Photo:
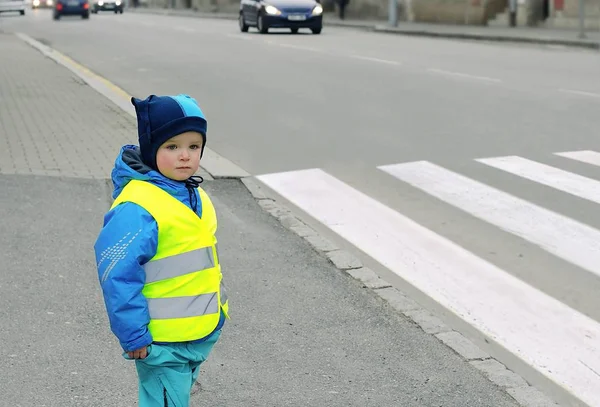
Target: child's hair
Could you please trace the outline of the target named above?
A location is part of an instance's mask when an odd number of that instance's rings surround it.
[[[202,155],[206,141],[207,121],[202,111],[194,98],[184,94],[173,96],[161,96],[151,95],[143,101],[132,96],[131,101],[135,108],[138,125],[138,136],[142,159],[145,164],[156,170],[156,153],[160,146],[169,139],[173,137],[188,131],[195,131],[203,135]]]

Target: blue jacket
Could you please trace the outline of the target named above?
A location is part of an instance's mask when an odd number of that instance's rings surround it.
[[[148,326],[150,319],[146,300],[142,293],[145,280],[145,274],[142,266],[156,254],[158,239],[158,229],[156,221],[146,210],[134,203],[126,202],[109,211],[104,217],[104,225],[94,245],[98,275],[111,328],[125,352],[136,350],[153,342]],[[194,188],[192,197],[185,183],[169,179],[142,163],[139,147],[127,144],[121,150],[112,172],[112,181],[114,186],[113,199],[117,197],[130,180],[141,180],[150,182],[166,191],[192,209],[190,198],[195,199],[197,216],[202,217],[202,204],[198,193]],[[219,324],[215,330],[220,329],[225,321],[222,313]]]

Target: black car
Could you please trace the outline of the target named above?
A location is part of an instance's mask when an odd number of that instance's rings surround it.
[[[320,3],[314,0],[241,0],[239,16],[239,27],[242,32],[247,32],[250,26],[255,27],[263,34],[267,33],[270,28],[287,28],[291,29],[292,33],[297,33],[300,28],[308,28],[315,34],[320,34],[322,30],[322,18],[323,8]]]
[[[120,13],[118,14],[123,14],[123,0],[95,0],[92,7],[92,12],[96,14],[100,11],[114,11],[115,14]]]
[[[54,20],[59,20],[62,16],[67,15],[80,15],[84,19],[88,19],[90,15],[90,6],[88,0],[57,0],[54,7],[53,16]]]

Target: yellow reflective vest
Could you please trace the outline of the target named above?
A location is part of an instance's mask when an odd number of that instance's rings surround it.
[[[142,292],[147,300],[150,317],[149,330],[155,342],[181,342],[201,339],[212,333],[219,323],[221,309],[228,319],[228,301],[222,279],[215,234],[217,227],[216,212],[210,199],[203,189],[198,188],[202,209],[202,219],[183,203],[160,188],[148,182],[136,180],[132,180],[125,187],[113,203],[111,209],[124,202],[131,202],[140,206],[150,213],[158,225],[158,244],[156,254],[144,266],[146,280]]]

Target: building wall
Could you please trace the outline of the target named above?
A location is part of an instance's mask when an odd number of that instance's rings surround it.
[[[507,0],[397,0],[397,14],[400,21],[408,21],[455,24],[485,25],[486,21],[505,9]],[[388,19],[388,0],[351,0],[346,12],[348,18],[361,18]],[[326,6],[330,3],[335,0],[323,0]]]
[[[554,14],[546,21],[545,25],[549,27],[557,28],[578,29],[579,25],[579,0],[554,0]],[[585,18],[584,22],[586,30],[599,31],[600,29],[600,0],[584,0],[584,6]]]
[[[579,0],[564,0],[564,8],[562,14],[565,17],[569,17],[578,18],[579,12]],[[600,0],[584,0],[584,8],[586,17],[590,17],[594,16],[596,17],[600,17]]]
[[[483,6],[480,1],[476,0],[413,0],[413,7],[414,21],[435,23],[458,24],[473,24],[478,25],[483,24],[485,15]]]

